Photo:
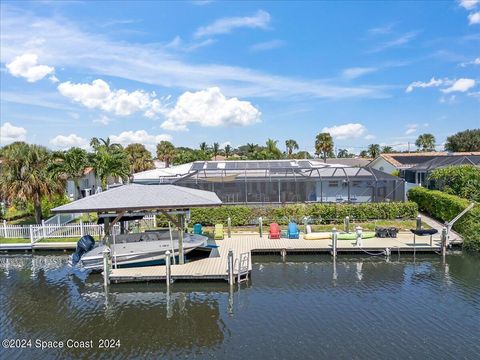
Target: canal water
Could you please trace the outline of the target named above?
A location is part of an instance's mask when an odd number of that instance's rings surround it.
[[[480,256],[453,254],[447,256],[445,264],[438,255],[411,255],[393,256],[389,259],[373,257],[340,256],[334,265],[329,256],[287,256],[285,263],[278,256],[254,257],[253,271],[250,283],[230,291],[227,283],[174,283],[169,293],[163,283],[112,285],[106,295],[100,275],[90,275],[68,269],[66,255],[37,254],[33,255],[0,255],[0,307],[1,359],[62,359],[73,358],[96,359],[124,358],[269,359],[460,359],[480,359]]]

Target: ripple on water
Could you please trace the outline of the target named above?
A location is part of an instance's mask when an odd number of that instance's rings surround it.
[[[0,255],[0,324],[3,337],[40,338],[54,340],[72,338],[98,339],[107,338],[121,339],[121,349],[109,352],[93,350],[87,352],[58,350],[45,353],[0,351],[0,358],[23,358],[38,355],[47,358],[83,357],[92,359],[118,357],[128,358],[149,357],[246,358],[359,358],[439,358],[452,357],[475,358],[480,351],[478,336],[480,329],[480,258],[463,255],[449,256],[445,265],[439,257],[418,257],[414,263],[413,257],[392,258],[388,263],[382,258],[341,257],[333,264],[331,258],[323,256],[289,256],[284,263],[277,257],[255,257],[251,283],[231,292],[225,283],[175,283],[168,294],[163,283],[135,284],[120,284],[113,286],[105,293],[100,275],[87,275],[68,268],[66,255]]]

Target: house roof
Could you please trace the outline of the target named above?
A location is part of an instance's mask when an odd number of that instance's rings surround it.
[[[410,168],[419,164],[426,163],[426,162],[439,157],[450,156],[459,156],[476,155],[480,155],[480,152],[419,152],[414,153],[396,153],[382,154],[378,157],[370,162],[369,166],[375,161],[380,158],[382,158],[389,163],[394,166],[398,168]]]
[[[346,166],[357,167],[363,167],[368,165],[371,161],[371,159],[361,158],[327,158],[326,161],[329,164],[337,164]]]
[[[84,175],[87,175],[94,171],[93,167],[86,167],[84,170]]]
[[[460,156],[443,156],[434,158],[422,164],[417,165],[410,168],[409,170],[416,171],[423,171],[427,172],[435,169],[455,165],[472,165],[480,167],[480,155],[474,155]]]
[[[52,209],[52,213],[76,213],[99,212],[137,211],[146,210],[156,210],[187,209],[193,207],[201,207],[218,206],[223,203],[214,192],[200,190],[172,185],[151,185],[129,184],[111,189]]]

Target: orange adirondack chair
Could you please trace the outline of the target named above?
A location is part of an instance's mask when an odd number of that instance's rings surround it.
[[[276,223],[271,223],[270,225],[269,234],[269,238],[272,239],[280,239],[281,232],[280,231],[279,225]]]

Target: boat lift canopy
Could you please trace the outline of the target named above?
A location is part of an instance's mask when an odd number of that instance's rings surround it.
[[[179,227],[179,249],[180,263],[183,263],[183,244],[184,218],[185,214],[190,208],[199,207],[212,207],[222,205],[222,202],[214,192],[200,190],[168,184],[162,185],[152,185],[128,184],[86,197],[52,209],[52,213],[88,213],[95,212],[99,214],[117,215],[115,216],[104,216],[105,234],[108,235],[112,226],[126,216],[133,216],[142,212],[159,212],[166,215],[170,219]],[[172,217],[173,214],[177,215],[177,222]],[[111,222],[110,217],[115,217]]]

